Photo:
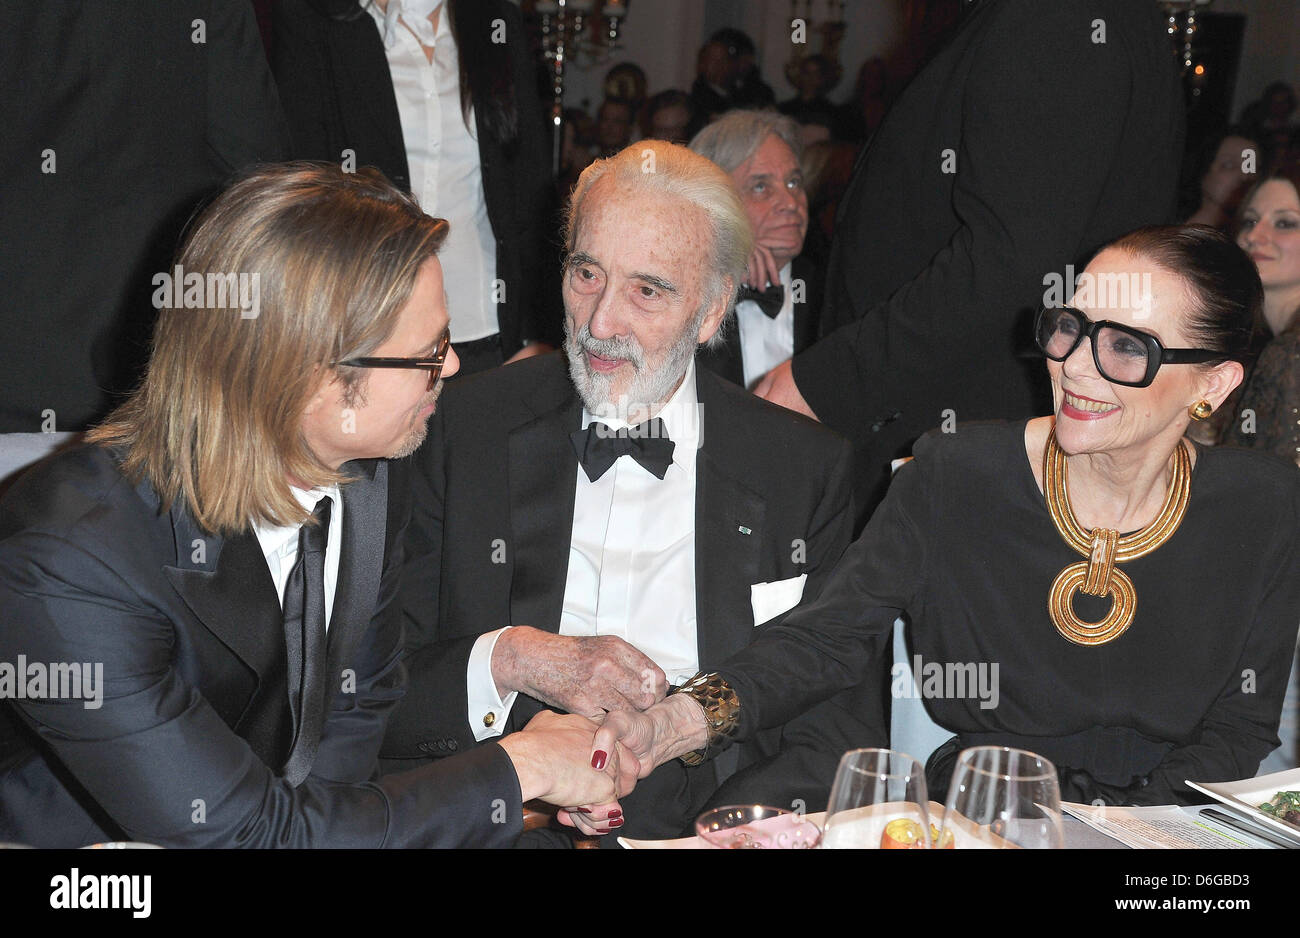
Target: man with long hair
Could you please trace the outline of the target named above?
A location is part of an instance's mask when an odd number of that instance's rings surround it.
[[[408,773],[379,780],[377,756],[389,712],[402,695],[401,626],[395,606],[408,487],[387,461],[418,448],[445,376],[456,372],[437,254],[448,228],[373,171],[348,174],[329,166],[283,163],[238,180],[198,218],[172,270],[155,276],[160,312],[148,374],[137,391],[88,437],[88,443],[25,475],[0,504],[0,695],[11,698],[0,711],[0,839],[56,848],[127,839],[169,846],[508,846],[521,829],[521,801],[538,797],[564,805],[627,791],[617,752],[590,769],[591,722],[549,714],[512,740]]]

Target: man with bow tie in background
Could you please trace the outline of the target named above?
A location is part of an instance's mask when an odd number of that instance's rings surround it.
[[[585,170],[570,199],[563,284],[567,336],[565,350],[452,384],[415,461],[414,503],[402,600],[406,615],[409,694],[392,718],[382,754],[392,769],[462,751],[515,729],[545,706],[599,718],[606,711],[647,706],[715,661],[748,643],[758,628],[816,592],[849,539],[848,449],[841,438],[695,367],[696,349],[712,340],[729,310],[753,246],[749,225],[728,176],[707,160],[671,143],[644,140]],[[884,743],[879,701],[841,707],[842,701],[810,712],[719,766],[668,764],[643,781],[617,814],[573,814],[582,830],[646,837],[674,837],[688,827],[730,774],[728,797],[824,803],[838,757],[846,748]]]
[[[798,125],[788,117],[767,111],[735,110],[724,115],[700,131],[690,143],[690,149],[716,163],[731,176],[756,239],[736,303],[734,328],[726,329],[722,341],[701,352],[700,363],[733,382],[751,389],[773,368],[801,352],[817,338],[824,275],[818,262],[804,251],[809,218],[808,197],[800,164],[801,145]]]

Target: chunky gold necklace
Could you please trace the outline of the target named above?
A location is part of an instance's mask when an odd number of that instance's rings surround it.
[[[1186,448],[1180,441],[1173,458],[1173,475],[1160,513],[1150,524],[1138,531],[1122,537],[1113,529],[1095,528],[1088,534],[1082,530],[1070,506],[1065,455],[1057,445],[1053,428],[1049,433],[1044,453],[1044,487],[1048,510],[1058,532],[1069,546],[1087,559],[1067,566],[1054,580],[1049,595],[1049,615],[1058,632],[1069,641],[1083,645],[1101,645],[1114,640],[1124,633],[1132,623],[1136,609],[1136,593],[1131,579],[1114,564],[1140,557],[1155,550],[1171,537],[1182,521],[1190,498],[1191,463]],[[1088,623],[1078,618],[1071,605],[1077,590],[1093,596],[1111,595],[1112,603],[1109,613],[1100,622]]]

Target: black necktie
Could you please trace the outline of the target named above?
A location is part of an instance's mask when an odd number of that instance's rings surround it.
[[[669,439],[662,420],[656,417],[634,427],[616,431],[603,423],[593,422],[586,428],[571,433],[571,439],[580,463],[589,479],[594,483],[623,455],[630,455],[644,468],[660,479],[664,478],[672,460],[675,443]]]
[[[286,584],[283,608],[288,667],[287,671],[290,705],[296,728],[294,742],[282,774],[295,788],[309,775],[323,729],[325,698],[326,641],[324,574],[325,555],[332,505],[330,496],[317,501],[313,514],[318,524],[305,524],[300,528],[298,554]]]
[[[736,302],[747,300],[755,302],[768,318],[776,318],[781,311],[784,301],[784,287],[777,283],[761,291],[749,286],[742,286]]]

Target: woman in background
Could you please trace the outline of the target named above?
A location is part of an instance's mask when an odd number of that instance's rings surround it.
[[[549,349],[559,339],[558,289],[547,289],[545,277],[558,271],[558,256],[547,234],[551,191],[546,135],[526,36],[518,9],[506,0],[283,0],[274,7],[273,69],[293,137],[293,156],[354,166],[375,165],[399,187],[415,196],[425,212],[448,219],[451,229],[442,253],[453,340],[466,374]]]
[[[1189,181],[1196,189],[1192,203],[1195,208],[1184,224],[1204,224],[1229,232],[1236,216],[1244,194],[1254,180],[1255,165],[1263,163],[1256,143],[1242,130],[1231,128],[1210,140],[1197,161],[1195,178]]]
[[[1238,243],[1256,264],[1264,290],[1263,321],[1274,338],[1266,345],[1246,386],[1229,432],[1229,440],[1237,445],[1264,449],[1300,465],[1300,258],[1300,163],[1292,163],[1268,175],[1247,195],[1241,215]]]

